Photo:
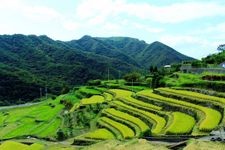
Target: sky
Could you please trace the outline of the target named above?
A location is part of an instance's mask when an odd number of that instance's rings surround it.
[[[0,0],[0,34],[23,34],[27,35],[31,34],[42,35],[46,35],[56,40],[68,41],[74,39],[78,39],[85,35],[89,35],[95,37],[100,37],[123,36],[136,38],[151,43],[155,41],[159,41],[171,47],[184,54],[198,59],[217,52],[217,46],[221,44],[225,44],[225,0]]]

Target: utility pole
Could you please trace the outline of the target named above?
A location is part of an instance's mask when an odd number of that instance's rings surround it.
[[[42,88],[40,88],[40,99],[42,96]]]
[[[224,129],[221,125],[220,132],[220,136],[222,140],[224,140],[224,136],[225,132],[224,133]]]
[[[119,69],[119,80],[121,77],[121,71]]]
[[[108,83],[109,81],[109,67],[108,69]]]
[[[133,91],[133,78],[132,80],[132,93]]]
[[[47,99],[47,94],[48,90],[47,92],[47,86],[45,86],[45,91],[46,101]]]

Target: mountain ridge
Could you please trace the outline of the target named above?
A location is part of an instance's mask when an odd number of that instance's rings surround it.
[[[123,75],[129,72],[135,71],[139,72],[147,68],[151,65],[155,65],[162,66],[166,64],[179,62],[186,59],[179,59],[176,61],[180,54],[172,49],[168,50],[173,52],[168,60],[164,59],[160,60],[154,64],[150,59],[154,58],[148,49],[145,49],[151,45],[137,39],[126,37],[122,37],[120,38],[114,37],[110,39],[97,37],[85,36],[77,40],[65,41],[54,40],[45,35],[38,36],[34,35],[29,35],[16,34],[12,35],[0,35],[0,76],[2,80],[0,82],[0,100],[9,101],[12,103],[19,99],[24,102],[33,100],[35,98],[39,97],[40,93],[40,88],[43,89],[47,87],[50,93],[59,94],[62,89],[66,87],[72,88],[75,85],[85,84],[84,83],[91,79],[107,79],[107,70],[110,70],[110,78],[118,78],[120,73]],[[157,43],[159,44],[155,49],[157,56],[157,47],[163,44]],[[164,49],[162,49],[162,53],[164,53]],[[10,93],[7,91],[14,91]],[[164,46],[162,47],[170,49]],[[188,59],[190,57],[184,57]]]

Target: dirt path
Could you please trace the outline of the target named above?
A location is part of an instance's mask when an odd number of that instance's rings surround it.
[[[38,102],[34,103],[28,103],[16,105],[6,106],[0,106],[0,112],[2,110],[15,108],[26,107],[36,105],[41,103],[42,102]]]

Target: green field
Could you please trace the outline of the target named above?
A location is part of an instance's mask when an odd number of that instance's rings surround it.
[[[102,103],[104,102],[104,97],[102,96],[97,95],[93,95],[93,96],[89,98],[85,98],[81,100],[81,105],[89,105],[93,104]]]
[[[109,89],[102,87],[93,87],[83,86],[77,90],[57,97],[53,100],[49,99],[33,105],[11,108],[5,108],[0,110],[0,140],[10,139],[25,138],[29,136],[39,138],[47,138],[51,140],[56,140],[60,138],[71,139],[68,143],[78,145],[88,145],[98,143],[102,141],[116,139],[122,140],[126,139],[141,138],[146,136],[177,135],[197,135],[208,134],[214,129],[222,125],[221,121],[224,116],[219,110],[203,105],[198,102],[212,102],[212,104],[224,104],[224,98],[217,97],[186,90],[177,90],[169,88],[160,88],[153,90],[146,88],[142,88],[138,87],[138,92],[131,91],[123,87],[120,89]],[[7,147],[18,145],[26,148],[30,146],[11,142],[5,142],[0,146]],[[41,146],[37,144],[29,147],[38,147]],[[193,147],[191,143],[186,149]],[[187,96],[190,99],[182,99]],[[172,95],[164,95],[170,93]]]
[[[2,123],[0,129],[0,138],[3,139],[7,139],[17,137],[30,135],[40,137],[51,137],[55,138],[57,130],[61,127],[62,121],[60,117],[60,113],[64,107],[65,106],[59,103],[60,97],[55,100],[48,100],[35,105],[24,107],[8,109],[4,109],[0,111],[2,117],[1,120]]]
[[[183,101],[170,98],[168,98],[155,94],[150,90],[145,90],[138,93],[139,95],[148,96],[146,97],[151,98],[157,101],[162,101],[166,103],[170,103],[180,105],[185,107],[189,107],[200,111],[204,114],[204,118],[202,118],[202,119],[199,126],[199,130],[204,131],[210,131],[217,127],[218,123],[219,124],[222,117],[222,114],[215,110],[210,108],[205,107],[191,103]]]
[[[181,134],[190,133],[192,130],[196,122],[194,118],[190,116],[183,113],[177,112],[175,112],[171,115],[173,115],[173,119],[172,123],[166,130],[166,134]]]
[[[79,138],[96,139],[104,140],[113,139],[115,138],[113,134],[108,130],[103,128],[104,129],[98,129],[94,131],[90,132],[80,136],[81,137],[77,137]]]

